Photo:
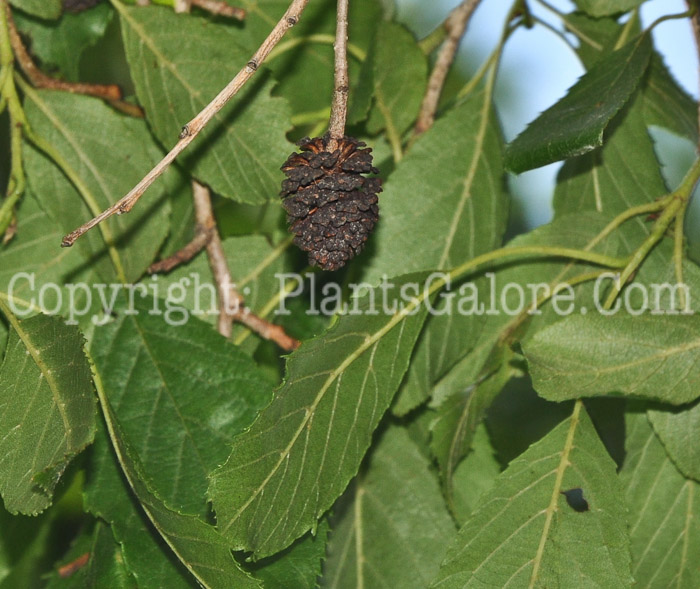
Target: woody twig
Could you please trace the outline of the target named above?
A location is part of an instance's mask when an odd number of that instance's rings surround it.
[[[131,191],[116,203],[92,219],[64,237],[61,244],[64,247],[71,247],[79,237],[104,220],[116,214],[128,213],[150,186],[194,139],[211,120],[245,84],[252,77],[275,46],[298,21],[309,0],[293,0],[282,17],[252,57],[224,89],[193,119],[183,127],[179,140],[171,150]]]

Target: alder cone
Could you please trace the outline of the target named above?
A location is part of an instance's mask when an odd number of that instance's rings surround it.
[[[378,194],[381,190],[381,180],[377,178],[366,178],[363,174],[380,172],[372,166],[371,148],[364,148],[365,144],[352,137],[342,137],[333,153],[327,150],[329,138],[325,136],[311,139],[305,138],[298,143],[302,153],[292,153],[281,168],[287,177],[282,184],[281,195],[290,231],[295,235],[294,243],[308,253],[309,263],[325,270],[335,270],[342,267],[352,258],[361,252],[370,233],[378,220]]]
[[[102,0],[64,0],[62,2],[64,10],[75,13],[83,11],[93,7],[98,4]]]

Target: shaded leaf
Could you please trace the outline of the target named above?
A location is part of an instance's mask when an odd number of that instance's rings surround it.
[[[661,126],[683,137],[690,139],[696,145],[698,141],[697,103],[675,79],[665,64],[663,58],[655,51],[651,58],[649,70],[643,89],[643,99],[644,119],[647,124]]]
[[[257,313],[273,296],[278,294],[284,283],[284,254],[288,244],[284,243],[273,247],[266,238],[260,235],[246,235],[226,238],[222,243],[233,281],[240,293],[245,297],[246,306]],[[181,284],[184,295],[180,303],[200,319],[213,323],[217,320],[218,303],[214,280],[206,254],[202,251],[190,263],[181,266],[166,275],[159,277],[158,284],[162,297],[169,291],[176,296],[180,288],[176,285]],[[237,333],[244,328],[236,328],[233,333]]]
[[[0,489],[6,509],[12,513],[38,514],[52,503],[53,490],[70,460],[93,440],[95,425],[95,407],[89,367],[83,353],[83,338],[76,327],[65,325],[61,318],[40,315],[21,321],[9,317],[12,326],[4,359],[0,368]]]
[[[80,179],[93,202],[90,210],[61,169],[36,149],[27,147],[25,151],[27,174],[30,187],[43,208],[65,234],[110,206],[130,190],[141,178],[144,162],[151,163],[154,144],[144,121],[117,114],[99,99],[63,92],[42,90],[28,93],[25,98],[26,113],[33,130],[58,152],[72,172]],[[114,216],[81,238],[75,246],[91,264],[105,282],[136,281],[152,261],[168,232],[168,202],[161,202],[163,185],[159,183],[160,197],[157,186],[129,215]],[[59,241],[55,245],[55,256],[60,254]]]
[[[137,455],[125,438],[111,406],[98,385],[98,393],[110,440],[123,473],[146,515],[163,539],[181,562],[204,588],[261,588],[260,584],[241,569],[234,559],[227,543],[215,528],[196,517],[181,514],[166,505],[154,491],[151,482],[146,476],[142,465]]]
[[[59,571],[65,567],[78,562],[86,557],[88,561],[70,575],[55,573],[47,584],[47,589],[61,589],[65,588],[86,589],[97,589],[107,587],[111,589],[136,589],[136,584],[134,579],[127,569],[123,561],[121,548],[114,538],[110,527],[99,520],[91,531],[82,533],[73,544],[59,565]]]
[[[370,455],[368,466],[351,485],[342,500],[340,511],[335,518],[321,585],[325,588],[385,587],[424,588],[436,574],[447,547],[456,534],[456,529],[445,507],[436,478],[430,469],[430,463],[418,450],[403,428],[390,426]]]
[[[9,0],[10,5],[14,6],[27,13],[45,19],[57,19],[61,15],[62,7],[61,0]]]
[[[369,260],[362,279],[376,284],[384,274],[390,277],[413,271],[450,269],[479,253],[493,249],[495,243],[499,243],[505,227],[507,208],[502,182],[501,151],[501,135],[492,110],[483,93],[475,93],[438,120],[430,130],[421,135],[384,184],[380,200],[382,218],[370,243],[375,253]]]
[[[510,340],[528,338],[533,331],[585,306],[592,307],[596,288],[592,283],[579,285],[573,291],[573,297],[567,289],[562,290],[534,314],[527,312],[534,301],[547,292],[554,294],[566,281],[601,268],[590,264],[573,263],[563,258],[534,256],[520,259],[513,263],[499,264],[485,270],[485,280],[463,284],[470,287],[464,291],[464,312],[483,316],[484,322],[473,335],[474,345],[433,384],[430,390],[433,405],[439,406],[445,399],[475,384],[500,338],[506,337]],[[537,228],[510,241],[507,247],[554,246],[583,249],[609,222],[603,215],[587,212],[581,214],[560,216],[551,223]],[[595,247],[593,251],[612,256],[619,255],[619,241],[614,234]],[[524,318],[518,316],[523,312],[528,315]]]
[[[89,462],[89,476],[86,483],[84,499],[85,509],[101,519],[110,523],[115,540],[119,543],[123,556],[125,566],[139,586],[194,589],[200,586],[176,557],[145,514],[122,472],[112,449],[104,427],[99,427]]]
[[[509,170],[518,173],[567,158],[584,154],[603,144],[603,133],[611,120],[625,104],[638,86],[648,64],[652,48],[651,35],[643,34],[636,39],[597,62],[568,92],[566,96],[542,114],[506,148],[505,165]]]
[[[496,480],[491,490],[484,494],[472,516],[460,531],[432,587],[536,586],[559,587],[630,587],[632,583],[623,490],[616,476],[615,465],[604,448],[586,411],[582,409],[563,422],[513,462]],[[576,487],[582,488],[590,507],[588,512],[580,513],[569,507],[562,491]]]
[[[478,504],[482,497],[492,486],[496,478],[501,471],[501,466],[495,455],[495,451],[490,441],[486,426],[483,422],[476,429],[473,436],[470,453],[459,464],[453,474],[453,504],[452,515],[460,526],[466,522]]]
[[[333,503],[356,473],[371,440],[372,434],[389,404],[404,374],[417,336],[426,316],[425,308],[408,302],[402,285],[422,284],[425,275],[408,275],[395,282],[395,288],[382,292],[378,287],[353,303],[352,312],[339,317],[329,330],[319,337],[305,342],[288,358],[286,382],[247,432],[236,438],[228,462],[212,474],[209,492],[220,528],[236,549],[252,550],[258,558],[275,553],[315,526],[315,522]]]
[[[700,488],[697,482],[685,479],[677,470],[669,459],[643,413],[627,415],[627,455],[620,474],[630,512],[630,532],[632,559],[632,573],[636,581],[635,587],[692,587],[700,584],[700,571],[694,556],[700,549]]]
[[[416,119],[423,97],[427,83],[428,66],[426,57],[417,44],[412,34],[401,25],[384,21],[378,27],[372,56],[374,61],[373,68],[374,106],[366,126],[370,134],[376,134],[385,129],[399,139]]]
[[[673,409],[668,408],[650,409],[647,414],[654,431],[663,445],[669,457],[673,462],[678,470],[686,477],[700,481],[700,449],[696,441],[697,432],[700,431],[700,401],[691,405]]]
[[[700,396],[699,382],[700,376],[697,367],[700,344],[700,320],[694,316],[672,315],[650,315],[634,316],[621,312],[613,316],[590,314],[583,316],[572,315],[537,332],[524,347],[534,385],[539,394],[549,400],[560,401],[587,396],[622,394],[676,404],[689,402]]]
[[[625,12],[637,7],[642,4],[645,0],[574,0],[574,2],[579,9],[594,17],[608,16]]]
[[[371,283],[380,281],[384,275],[391,277],[403,272],[425,269],[449,269],[500,244],[506,223],[507,207],[502,182],[501,151],[502,137],[493,113],[483,93],[477,93],[439,119],[432,128],[419,138],[385,183],[380,199],[381,217],[369,247],[374,250],[374,256],[368,259],[362,278]],[[482,318],[476,314],[462,314],[452,311],[440,311],[430,316],[417,346],[407,379],[402,385],[394,411],[402,416],[425,400],[433,383],[474,345]],[[449,308],[448,303],[436,303],[439,310]]]
[[[0,506],[0,589],[12,589],[42,586],[43,575],[52,565],[52,558],[57,558],[57,554],[52,554],[52,548],[55,548],[55,538],[56,510],[49,510],[35,517],[30,517],[19,515],[12,515]]]
[[[285,97],[295,113],[314,113],[329,107],[333,89],[334,60],[332,43],[335,35],[336,23],[335,3],[321,2],[309,2],[299,21],[286,35],[274,59],[269,59],[266,63],[279,83],[276,93]],[[351,45],[348,62],[351,95],[356,88],[355,80],[360,66],[359,57],[353,49],[357,48],[362,52],[368,51],[375,32],[382,19],[382,8],[377,0],[353,0],[349,5],[349,41]],[[241,0],[237,4],[247,10],[244,30],[237,33],[246,41],[247,51],[252,55],[290,4],[287,0]],[[317,35],[327,35],[322,42]]]
[[[204,108],[247,62],[251,55],[239,45],[239,34],[236,29],[197,17],[178,15],[168,8],[151,6],[131,8],[117,3],[126,53],[138,98],[157,137],[169,149],[176,141],[182,127]],[[291,125],[289,110],[284,99],[271,97],[272,81],[261,71],[204,129],[192,147],[182,155],[180,162],[191,168],[196,177],[220,194],[241,202],[258,204],[277,197],[282,179],[279,168],[292,149],[284,134]]]
[[[482,375],[477,382],[445,400],[437,410],[437,415],[431,426],[432,436],[430,446],[440,468],[441,481],[444,488],[448,506],[454,511],[453,484],[453,476],[456,468],[469,451],[476,428],[482,420],[487,409],[506,384],[518,371],[510,364],[514,354],[508,347],[498,351],[482,370]]]
[[[150,315],[148,302],[142,302],[135,307],[136,314],[125,315],[123,306],[118,308],[119,317],[113,322],[96,330],[92,342],[93,358],[106,392],[121,424],[121,430],[139,456],[148,478],[148,488],[179,511],[206,516],[208,512],[204,495],[207,483],[206,475],[227,457],[232,437],[252,421],[255,415],[269,400],[271,386],[259,373],[251,360],[207,325],[192,317],[181,326],[168,324],[165,315]],[[92,473],[86,489],[86,505],[91,512],[111,523],[117,540],[123,544],[125,562],[140,584],[157,587],[188,587],[196,585],[183,567],[178,565],[165,542],[161,540],[133,497],[103,435],[96,443]]]
[[[328,519],[323,518],[314,534],[308,533],[286,549],[272,556],[253,563],[248,563],[247,569],[263,581],[263,586],[278,589],[316,589],[321,572],[322,563],[326,556],[326,542],[329,530]]]
[[[15,18],[18,29],[29,41],[29,48],[33,56],[38,57],[44,71],[56,68],[70,81],[79,82],[79,66],[83,52],[98,42],[103,37],[114,12],[106,2],[93,8],[76,14],[67,12],[63,14],[59,20],[47,22],[18,13]]]
[[[62,235],[60,228],[41,208],[31,191],[26,192],[19,204],[17,234],[10,243],[0,249],[0,297],[7,295],[7,302],[18,316],[22,317],[42,311],[61,314],[69,321],[78,321],[81,326],[88,323],[101,309],[99,294],[79,287],[67,287],[66,283],[76,284],[81,283],[90,284],[100,282],[99,278],[85,260],[79,248],[58,248]]]

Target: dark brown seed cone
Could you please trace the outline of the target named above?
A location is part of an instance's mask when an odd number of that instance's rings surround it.
[[[71,12],[75,13],[83,11],[93,7],[98,4],[102,0],[63,0],[63,7],[67,12]]]
[[[352,137],[344,137],[332,153],[327,151],[328,136],[310,139],[306,138],[299,143],[301,153],[292,153],[281,168],[287,178],[283,181],[281,195],[290,231],[295,234],[294,243],[308,253],[309,263],[325,270],[335,270],[342,267],[353,257],[361,252],[368,237],[378,219],[378,193],[382,191],[380,178],[365,178],[363,174],[380,172],[372,164],[371,148],[363,148],[365,144]]]

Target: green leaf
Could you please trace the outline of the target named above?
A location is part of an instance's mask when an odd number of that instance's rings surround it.
[[[573,302],[567,299],[567,291],[563,290],[560,297],[554,297],[536,313],[523,320],[517,316],[530,308],[531,304],[546,292],[555,293],[557,286],[579,275],[596,271],[601,268],[590,264],[572,263],[568,259],[536,256],[509,263],[496,265],[486,271],[485,280],[475,280],[472,288],[465,291],[465,312],[482,316],[486,320],[472,336],[475,342],[429,389],[433,404],[438,406],[447,398],[477,383],[482,370],[500,339],[504,337],[522,339],[538,328],[561,318],[564,313],[579,312],[581,306],[593,306],[594,284],[578,285],[574,290]],[[509,242],[508,247],[543,246],[554,246],[582,249],[605,227],[609,219],[596,213],[588,212],[574,215],[565,215]],[[619,242],[614,234],[596,246],[593,251],[612,256],[619,255]],[[466,297],[475,292],[476,299],[471,301]]]
[[[271,386],[260,374],[251,360],[204,323],[192,317],[182,326],[167,323],[181,315],[149,315],[149,301],[136,300],[135,314],[126,315],[123,306],[117,308],[119,315],[115,322],[96,329],[92,342],[93,358],[109,400],[120,421],[123,434],[138,454],[149,481],[149,488],[178,510],[193,514],[209,515],[204,496],[209,472],[224,461],[230,449],[230,439],[252,421],[257,412],[269,401]],[[98,437],[95,448],[93,472],[86,489],[86,505],[91,512],[111,523],[117,540],[122,544],[126,563],[140,585],[159,587],[188,587],[193,585],[185,569],[174,563],[168,546],[158,539],[133,498],[110,452],[108,441]]]
[[[85,509],[100,519],[110,523],[115,540],[119,543],[125,567],[134,578],[139,586],[195,589],[199,585],[182,564],[173,555],[171,550],[152,524],[140,506],[139,501],[125,479],[112,449],[104,427],[99,427],[95,439],[89,462],[89,476],[86,482],[84,498]]]
[[[89,48],[95,45],[104,35],[113,15],[113,10],[106,3],[76,14],[66,13],[58,20],[49,22],[43,21],[18,13],[15,18],[18,29],[29,42],[31,54],[39,59],[44,71],[56,68],[66,79],[76,82],[80,81],[79,68],[82,54]]]
[[[56,245],[60,243],[62,233],[55,223],[41,208],[31,191],[27,191],[20,202],[17,214],[18,218],[17,233],[10,243],[0,250],[0,298],[5,298],[19,317],[37,313],[42,310],[46,313],[63,315],[69,322],[77,321],[81,326],[100,313],[99,295],[89,294],[81,287],[68,287],[66,283],[75,284],[100,282],[99,278],[88,264],[78,248],[61,248]]]
[[[370,134],[376,134],[386,129],[388,134],[400,139],[416,119],[423,97],[427,83],[428,67],[426,56],[418,46],[412,34],[401,25],[384,21],[380,23],[377,30],[373,58],[374,107],[367,123],[367,128]]]
[[[13,6],[29,14],[46,19],[57,19],[61,15],[62,7],[61,0],[9,0],[9,3]]]
[[[695,442],[695,435],[700,427],[700,403],[696,402],[692,405],[679,408],[650,409],[647,414],[654,431],[663,445],[669,457],[673,462],[678,470],[686,477],[700,481],[700,449]]]
[[[446,549],[456,534],[455,526],[447,511],[436,479],[430,469],[430,463],[418,450],[404,429],[394,426],[386,431],[370,455],[368,466],[350,486],[336,515],[321,587],[326,588],[384,587],[425,588],[437,573]]]
[[[133,577],[127,569],[123,561],[121,549],[119,545],[115,540],[110,527],[98,520],[93,529],[82,533],[73,544],[69,551],[61,561],[61,567],[69,565],[82,557],[88,556],[87,563],[66,578],[54,573],[47,585],[47,589],[98,589],[108,587],[112,589],[136,589],[137,586]]]
[[[146,475],[138,456],[124,436],[117,418],[97,381],[98,393],[110,440],[123,473],[149,520],[179,560],[204,588],[261,588],[260,584],[241,569],[234,559],[227,543],[215,528],[194,516],[183,515],[169,507],[155,492],[152,484]]]
[[[638,86],[648,64],[652,48],[651,35],[643,34],[633,41],[599,61],[569,90],[566,96],[542,114],[506,148],[505,165],[509,170],[518,173],[567,158],[584,154],[602,145],[604,132],[609,123],[625,104]]]
[[[668,192],[664,183],[643,115],[642,103],[639,94],[620,116],[620,122],[610,131],[602,150],[565,162],[558,175],[554,199],[555,216],[590,211],[601,213],[610,219],[632,207],[652,202]],[[649,233],[649,224],[643,216],[629,220],[616,231],[624,246],[623,251],[633,251]],[[649,258],[654,260],[654,250]],[[668,266],[665,259],[663,266]]]
[[[252,550],[257,558],[275,553],[315,526],[315,522],[333,503],[356,473],[371,441],[372,434],[389,404],[407,368],[411,352],[426,315],[425,307],[408,299],[420,294],[414,290],[407,297],[407,289],[424,282],[425,274],[417,274],[395,280],[393,289],[375,289],[353,302],[348,314],[340,316],[324,335],[306,342],[288,358],[286,381],[248,431],[235,439],[228,462],[212,474],[209,492],[220,528],[236,549]]]
[[[593,17],[602,17],[626,12],[642,4],[645,0],[573,0],[578,8]]]
[[[620,122],[610,133],[602,150],[565,162],[558,176],[554,200],[555,216],[592,211],[597,211],[611,219],[632,207],[650,203],[666,194],[668,190],[663,180],[644,116],[642,96],[638,95],[622,114]],[[645,286],[650,294],[661,282],[658,277],[670,277],[669,284],[677,284],[671,262],[672,240],[665,237],[648,255],[635,276],[635,282]],[[615,232],[623,247],[621,253],[630,253],[637,249],[649,234],[652,224],[642,215],[624,222]],[[633,309],[639,308],[632,295]],[[667,310],[673,307],[664,306],[657,310]]]
[[[476,429],[473,436],[470,453],[458,465],[453,474],[453,506],[452,513],[455,519],[460,526],[466,522],[478,504],[482,497],[493,485],[496,478],[501,473],[501,465],[496,458],[494,449],[490,442],[489,436],[486,426],[483,422]]]
[[[647,124],[661,126],[683,137],[690,139],[696,145],[698,141],[697,103],[677,82],[658,53],[654,52],[651,58],[649,70],[643,89],[643,99],[644,119]]]
[[[278,589],[315,589],[319,586],[317,581],[321,574],[322,563],[326,555],[326,542],[329,530],[329,524],[327,518],[323,518],[314,534],[308,533],[286,549],[272,556],[253,563],[247,563],[247,569],[263,581],[263,586]]]
[[[252,56],[240,46],[240,33],[234,28],[196,17],[175,14],[172,9],[161,7],[127,7],[121,4],[114,4],[119,12],[126,54],[138,98],[157,137],[169,149],[176,141],[182,127],[204,108],[247,62]],[[179,161],[192,170],[195,176],[218,193],[240,202],[259,204],[277,197],[283,175],[279,169],[292,149],[284,134],[290,126],[290,113],[284,99],[270,96],[273,84],[262,70],[204,129],[192,147],[182,155]]]
[[[502,137],[492,111],[483,93],[477,93],[449,112],[417,140],[386,182],[380,199],[381,219],[369,246],[374,252],[364,268],[363,279],[370,283],[379,282],[384,275],[391,277],[403,272],[431,269],[448,269],[500,245],[507,218],[507,205],[502,183],[501,151]],[[450,312],[430,316],[418,343],[408,376],[400,391],[394,411],[402,416],[425,400],[433,383],[474,345],[482,318],[474,314],[470,316]]]
[[[700,549],[700,487],[697,482],[685,479],[676,469],[665,453],[643,413],[632,413],[627,416],[626,424],[627,436],[626,446],[627,454],[620,476],[625,487],[626,501],[630,511],[630,530],[632,561],[632,573],[636,581],[635,587],[655,588],[660,587],[694,587],[700,585],[700,571],[694,556]]]
[[[43,576],[52,564],[52,559],[58,556],[54,554],[56,533],[56,510],[49,510],[35,517],[31,517],[9,514],[0,504],[0,589],[14,589],[28,587],[42,587]]]
[[[563,422],[518,458],[498,477],[490,491],[484,494],[472,516],[460,531],[432,587],[583,587],[630,587],[632,583],[623,490],[616,476],[615,465],[605,450],[586,411],[577,409],[571,417]],[[588,509],[580,512],[568,505],[564,492],[580,488]]]
[[[0,367],[0,489],[6,509],[12,513],[37,514],[51,505],[54,488],[70,460],[92,442],[95,425],[95,406],[88,363],[83,354],[83,338],[76,327],[65,325],[61,318],[41,315],[21,321],[8,316],[12,327],[3,363]]]
[[[279,82],[276,93],[286,98],[295,114],[310,113],[327,110],[332,96],[334,71],[333,43],[336,26],[336,7],[334,3],[324,2],[309,2],[297,24],[287,33],[275,52],[277,56],[265,62]],[[353,0],[349,5],[349,42],[351,46],[348,63],[351,96],[356,87],[355,81],[360,67],[360,56],[352,49],[357,48],[362,54],[368,51],[378,25],[382,22],[382,9],[378,0]],[[288,0],[240,0],[237,4],[247,10],[244,30],[237,32],[250,55],[257,49],[289,6]],[[318,38],[325,35],[325,40]]]
[[[383,275],[394,276],[419,270],[450,269],[478,254],[492,249],[501,239],[507,218],[507,206],[502,184],[501,149],[501,135],[492,110],[483,93],[475,93],[436,122],[434,126],[419,138],[386,181],[380,199],[381,219],[371,240],[374,254],[368,261],[363,280],[376,284]]]
[[[486,411],[496,397],[511,378],[518,372],[510,363],[514,355],[510,348],[504,348],[497,351],[494,358],[482,369],[483,376],[473,385],[445,400],[438,409],[436,418],[431,425],[432,436],[431,449],[439,465],[441,478],[449,508],[454,512],[453,474],[458,465],[467,454],[470,448],[476,428],[482,420]]]
[[[154,314],[148,303],[141,302],[133,309],[118,308],[119,319],[96,330],[91,343],[92,354],[107,394],[131,446],[137,451],[155,491],[169,504],[181,512],[206,515],[207,510],[204,500],[209,472],[225,460],[230,450],[230,439],[252,422],[257,412],[269,402],[271,385],[261,374],[251,359],[201,321],[191,317],[184,325],[172,324],[183,317],[178,313],[169,313],[161,308],[162,316]]]
[[[539,331],[523,346],[535,388],[547,400],[560,401],[587,396],[599,396],[609,394],[621,394],[677,404],[690,402],[700,396],[698,385],[700,374],[697,369],[700,344],[700,319],[694,316],[672,315],[630,315],[621,311],[613,316],[592,313],[585,316],[572,315]]]
[[[66,165],[84,186],[88,194],[81,197],[62,170],[34,148],[25,148],[25,160],[29,185],[44,209],[64,233],[68,233],[117,201],[141,179],[144,162],[152,162],[151,154],[155,146],[144,121],[117,114],[99,99],[63,92],[41,90],[26,93],[25,110],[32,129],[60,155]],[[106,282],[137,280],[153,260],[168,231],[169,205],[155,188],[129,215],[114,216],[81,238],[75,245]],[[60,255],[60,241],[56,241],[54,255]],[[86,195],[92,202],[90,210],[83,199]]]

